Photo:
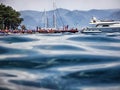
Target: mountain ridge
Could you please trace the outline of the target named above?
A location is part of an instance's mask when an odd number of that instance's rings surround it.
[[[86,11],[80,10],[71,10],[60,8],[59,8],[55,10],[56,13],[57,23],[57,27],[63,27],[65,25],[69,25],[70,28],[77,28],[75,27],[79,28],[88,26],[89,24],[90,19],[94,16],[98,18],[99,19],[105,19],[120,20],[120,9],[107,9],[103,10],[102,8],[102,10],[94,9]],[[36,29],[37,25],[39,27],[44,27],[44,12],[40,11],[28,10],[22,10],[24,11],[20,11],[21,15],[21,17],[25,20],[21,23],[23,24],[29,29]],[[53,12],[54,10],[49,10],[51,11],[46,11],[47,15],[47,17],[49,20],[49,27],[52,27],[53,25]]]

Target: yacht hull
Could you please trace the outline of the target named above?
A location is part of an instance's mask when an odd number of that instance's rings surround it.
[[[97,29],[101,31],[102,32],[111,32],[109,33],[116,32],[120,32],[120,27],[97,27],[93,28],[88,28],[92,30],[93,30]]]

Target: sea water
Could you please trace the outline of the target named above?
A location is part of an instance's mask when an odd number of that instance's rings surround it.
[[[83,34],[77,33],[75,34],[60,33],[56,34],[25,34],[21,35],[17,34],[4,36],[0,36],[0,90],[120,90],[120,33],[116,33],[94,34]]]

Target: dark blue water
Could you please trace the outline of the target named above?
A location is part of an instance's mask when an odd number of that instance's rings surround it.
[[[41,34],[21,35],[16,35],[0,36],[0,90],[120,90],[120,34],[118,33],[109,34],[102,34],[98,35],[84,34]]]

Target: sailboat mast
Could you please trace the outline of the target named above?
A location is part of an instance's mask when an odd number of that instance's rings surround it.
[[[56,19],[55,8],[56,10],[55,5],[55,0],[53,0],[53,10],[54,8],[53,13],[53,26],[56,30]]]
[[[48,27],[48,23],[46,11],[44,9],[44,28],[46,29]]]
[[[47,29],[49,26],[49,20],[47,16]]]

